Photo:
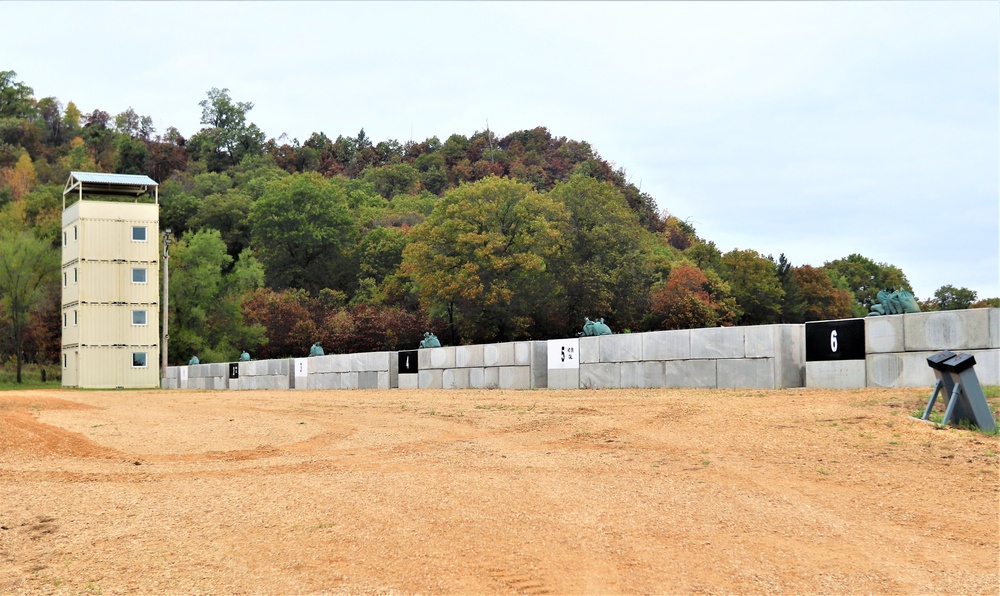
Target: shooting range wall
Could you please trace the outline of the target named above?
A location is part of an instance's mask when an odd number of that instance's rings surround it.
[[[792,325],[712,328],[466,346],[453,346],[396,352],[376,352],[275,360],[169,367],[162,386],[169,389],[370,389],[406,388],[435,389],[492,388],[513,389],[646,388],[739,388],[743,389],[905,387],[933,387],[935,378],[925,359],[943,349],[975,355],[981,384],[1000,385],[1000,308],[882,316]],[[817,344],[825,352],[819,357],[809,356]],[[230,367],[238,363],[238,376],[234,378]]]
[[[847,388],[880,387],[892,388],[933,386],[935,382],[933,371],[927,364],[928,357],[941,350],[968,353],[975,356],[977,363],[976,369],[981,383],[991,385],[1000,384],[1000,308],[940,311],[897,315],[875,316],[851,320],[860,323],[863,334],[850,340],[863,342],[863,358],[816,360],[810,355],[806,363],[806,387]],[[845,325],[848,321],[807,323],[807,337],[812,333],[809,327],[814,325],[826,331],[834,325]]]

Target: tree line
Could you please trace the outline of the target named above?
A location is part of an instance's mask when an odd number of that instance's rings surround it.
[[[161,228],[171,228],[178,239],[170,247],[171,360],[176,365],[197,354],[203,362],[232,361],[244,349],[261,358],[304,355],[316,340],[330,353],[414,347],[427,329],[453,344],[568,337],[580,330],[584,317],[603,317],[617,332],[781,323],[864,316],[881,288],[912,289],[899,267],[854,254],[813,267],[742,248],[725,253],[630,182],[623,168],[616,168],[585,142],[555,137],[544,126],[496,137],[490,130],[419,142],[373,141],[364,133],[332,139],[320,131],[306,139],[268,138],[248,117],[254,104],[232,100],[227,89],[211,89],[200,104],[202,128],[188,139],[171,126],[158,135],[152,119],[129,109],[113,117],[100,109],[88,113],[52,97],[40,98],[11,71],[0,71],[0,361],[57,362],[60,350],[60,289],[58,281],[62,188],[71,170],[148,175],[159,183]],[[944,285],[921,305],[926,310],[1000,305],[1000,299],[978,300],[975,291]]]

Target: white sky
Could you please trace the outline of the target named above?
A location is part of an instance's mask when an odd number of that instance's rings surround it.
[[[308,138],[313,131],[354,137],[362,127],[374,142],[468,135],[489,126],[498,135],[545,125],[553,135],[589,142],[601,156],[626,170],[634,183],[724,251],[749,248],[814,266],[855,253],[902,268],[921,299],[946,283],[974,289],[980,298],[1000,296],[1000,137],[997,130],[1000,107],[1000,5],[996,2],[637,2],[400,2],[106,2],[4,2],[0,2],[0,70],[12,70],[40,96],[75,102],[84,114],[98,108],[114,115],[130,107],[153,119],[159,133],[174,125],[187,137],[200,129],[200,102],[211,87],[229,88],[232,99],[256,104],[248,116],[270,137]]]

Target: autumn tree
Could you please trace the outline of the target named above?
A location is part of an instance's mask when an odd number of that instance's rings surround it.
[[[688,264],[680,264],[672,270],[666,282],[652,293],[650,301],[650,308],[655,327],[661,329],[686,329],[721,326],[731,326],[736,319],[738,310],[735,300],[728,295],[729,286],[713,272],[704,272],[695,266]]]
[[[529,184],[491,177],[448,191],[425,222],[415,229],[413,241],[404,251],[403,270],[411,276],[422,303],[432,315],[447,322],[452,332],[451,341],[506,341],[529,336],[532,313],[538,303],[550,295],[551,276],[547,269],[547,259],[553,254],[565,216],[564,209],[552,199],[535,192]]]
[[[804,306],[803,315],[803,320],[794,322],[801,322],[821,320],[832,320],[852,317],[854,315],[852,307],[853,298],[849,290],[836,287],[828,272],[822,268],[817,268],[807,265],[803,265],[792,270],[792,277],[800,292]]]
[[[875,303],[878,292],[885,289],[913,291],[906,277],[898,267],[885,263],[877,263],[866,257],[856,253],[844,258],[824,263],[823,268],[838,274],[846,281],[848,287],[853,293],[857,304],[861,307],[858,314],[862,316],[870,311],[870,307]]]

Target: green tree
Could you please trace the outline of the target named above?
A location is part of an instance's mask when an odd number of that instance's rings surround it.
[[[349,265],[350,251],[357,237],[357,225],[348,207],[346,193],[340,185],[332,183],[316,172],[293,175],[268,182],[263,195],[251,206],[250,217],[252,245],[265,266],[269,286],[277,288],[302,288],[314,295],[324,288],[342,289],[351,285],[357,277]]]
[[[723,279],[729,283],[732,295],[735,299],[741,312],[736,323],[742,325],[757,325],[779,323],[784,292],[776,272],[774,262],[764,257],[754,250],[741,250],[735,249],[722,256]]]
[[[12,338],[16,361],[16,382],[22,383],[22,368],[24,353],[24,334],[35,309],[44,296],[42,290],[46,281],[56,274],[59,267],[58,254],[49,243],[37,238],[29,231],[0,230],[0,302],[10,317]]]
[[[0,71],[0,118],[12,117],[17,118],[24,118],[32,116],[34,112],[32,101],[33,89],[22,83],[15,80],[17,75],[15,71]]]
[[[956,310],[969,308],[969,306],[977,301],[977,292],[963,287],[957,288],[951,285],[943,285],[934,292],[934,300],[939,310]]]
[[[780,323],[803,323],[806,319],[805,311],[806,307],[805,300],[802,294],[802,290],[794,274],[795,269],[788,261],[783,252],[775,265],[775,271],[784,294],[782,302]]]
[[[551,317],[563,321],[560,328],[547,330],[551,333],[566,336],[580,327],[585,316],[604,317],[621,328],[637,328],[646,312],[649,295],[649,265],[642,243],[643,230],[635,213],[631,211],[622,193],[613,184],[582,175],[574,175],[566,182],[557,184],[546,196],[565,206],[568,217],[557,252],[551,260],[551,274],[558,288],[558,300],[553,303],[556,311]]]
[[[884,289],[913,291],[904,273],[897,267],[886,263],[877,263],[866,257],[856,253],[844,258],[824,263],[823,268],[836,273],[845,280],[849,289],[853,292],[856,301],[860,308],[861,316],[870,311],[870,307],[875,303],[878,292]]]
[[[198,355],[207,362],[234,360],[242,350],[252,350],[265,341],[264,328],[257,326],[244,324],[241,307],[242,294],[258,289],[263,282],[260,265],[249,252],[241,253],[241,259],[228,276],[223,273],[232,261],[217,230],[202,230],[187,235],[172,246],[170,261],[170,306],[171,354],[176,356],[176,362],[185,362],[192,355]]]
[[[227,253],[233,257],[240,255],[243,250],[249,247],[251,239],[249,217],[252,202],[249,196],[237,190],[231,190],[221,193],[211,194],[204,199],[198,207],[196,212],[187,220],[187,224],[192,230],[209,229],[218,230],[227,247]]]
[[[429,217],[413,231],[414,239],[404,251],[403,271],[410,275],[421,301],[433,316],[446,321],[451,329],[452,341],[505,341],[529,336],[531,316],[540,301],[548,297],[551,287],[546,261],[554,252],[565,217],[563,208],[550,198],[540,195],[529,184],[491,177],[450,190],[437,204]]]
[[[265,135],[254,123],[247,123],[246,115],[255,105],[250,102],[233,102],[228,89],[212,88],[207,94],[208,98],[198,103],[202,109],[201,124],[206,125],[188,141],[189,152],[196,154],[205,161],[209,170],[217,172],[238,163],[246,156],[261,154],[264,145]]]

